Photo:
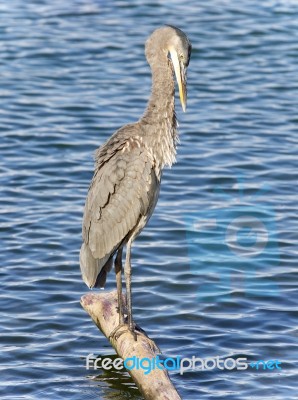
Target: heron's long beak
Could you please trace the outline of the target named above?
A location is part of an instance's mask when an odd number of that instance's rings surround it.
[[[180,99],[183,111],[185,112],[186,108],[187,101],[187,97],[186,76],[186,69],[182,63],[180,62],[176,51],[173,47],[169,49],[171,57],[171,58],[173,65],[176,78],[178,84]]]

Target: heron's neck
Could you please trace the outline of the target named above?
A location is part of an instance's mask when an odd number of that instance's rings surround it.
[[[172,67],[169,61],[165,65],[152,67],[152,91],[147,108],[140,122],[143,127],[144,137],[144,141],[151,150],[160,168],[162,168],[166,165],[171,166],[175,162],[176,150],[176,146],[178,138],[177,129],[177,123],[175,113],[175,100],[174,96],[175,90]]]

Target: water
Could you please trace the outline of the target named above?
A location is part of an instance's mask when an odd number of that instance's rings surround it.
[[[297,200],[297,129],[298,89],[297,28],[298,6],[294,1],[231,1],[217,0],[199,5],[197,1],[149,2],[107,2],[91,0],[49,1],[14,1],[0,3],[0,90],[1,99],[0,122],[1,135],[0,152],[1,211],[0,223],[1,253],[1,399],[76,399],[141,398],[133,383],[124,372],[85,371],[85,359],[88,354],[113,355],[112,349],[79,304],[80,296],[88,291],[81,279],[78,262],[83,204],[93,169],[92,152],[120,126],[139,118],[146,104],[150,87],[150,74],[143,55],[143,43],[151,31],[164,23],[171,23],[186,31],[194,46],[188,75],[189,97],[187,114],[176,103],[181,133],[178,163],[164,174],[159,203],[149,225],[133,247],[133,301],[136,321],[153,337],[167,356],[195,357],[247,357],[248,361],[277,359],[281,361],[282,370],[226,370],[171,372],[172,380],[184,399],[297,399],[295,369],[297,362],[297,220],[295,216]],[[114,274],[110,274],[106,291],[115,288]]]

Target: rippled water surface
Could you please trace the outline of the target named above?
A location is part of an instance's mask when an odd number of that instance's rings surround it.
[[[146,106],[151,80],[143,49],[144,41],[153,29],[165,23],[177,25],[189,35],[194,47],[188,75],[189,97],[187,113],[183,114],[177,101],[181,138],[177,165],[164,173],[159,203],[149,225],[133,247],[133,304],[136,321],[155,339],[165,355],[187,357],[245,357],[250,361],[279,359],[282,370],[226,370],[171,372],[172,379],[183,399],[297,399],[297,238],[297,212],[298,4],[292,0],[185,2],[179,0],[166,2],[76,0],[12,1],[0,1],[0,97],[0,140],[1,342],[1,399],[142,399],[126,372],[85,371],[85,358],[88,354],[113,355],[112,348],[79,305],[80,296],[89,291],[81,279],[78,262],[83,205],[93,169],[92,152],[122,125],[137,120]],[[115,275],[110,273],[106,290],[115,289]]]

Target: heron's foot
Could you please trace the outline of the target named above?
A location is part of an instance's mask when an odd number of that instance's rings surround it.
[[[143,334],[146,336],[147,336],[144,330],[143,330],[136,324],[133,322],[130,326],[129,324],[124,322],[122,323],[120,322],[118,326],[113,330],[109,336],[109,339],[113,339],[117,340],[121,335],[127,332],[130,332],[133,336],[135,341],[137,341],[137,335],[139,334]]]
[[[113,339],[117,341],[117,340],[123,333],[127,332],[128,328],[128,326],[127,324],[123,322],[124,323],[119,323],[119,325],[113,330],[109,336],[109,339]]]
[[[135,323],[133,321],[133,325],[130,329],[129,324],[125,323],[121,323],[113,330],[109,336],[109,339],[113,339],[117,341],[118,338],[123,334],[127,332],[130,332],[133,336],[135,341],[137,341],[137,336],[145,336],[150,347],[153,351],[157,353],[161,353],[161,352],[159,348],[155,343],[154,341],[150,339],[144,330]]]
[[[116,340],[123,334],[127,332],[130,332],[133,336],[135,341],[137,341],[137,334],[142,334],[144,331],[140,329],[139,332],[135,330],[137,326],[136,324],[132,324],[134,325],[131,327],[126,323],[119,323],[119,325],[113,330],[109,336],[109,339],[113,339]]]
[[[134,323],[134,333],[141,336],[142,335],[146,337],[146,344],[148,344],[151,350],[157,354],[161,354],[161,350],[160,349],[155,342],[151,339],[150,339],[145,330],[141,328],[138,324]]]
[[[122,322],[120,318],[119,323],[119,324],[112,332],[109,337],[109,338],[113,338],[117,340],[122,334],[126,332],[130,332],[134,336],[134,340],[137,341],[137,334],[144,334],[146,337],[147,335],[143,329],[139,327],[136,323],[132,322],[130,325],[127,321],[127,317],[125,322],[124,321]]]

